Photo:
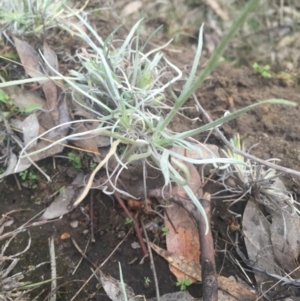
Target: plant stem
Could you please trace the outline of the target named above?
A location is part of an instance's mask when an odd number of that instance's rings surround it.
[[[162,131],[169,123],[173,118],[177,112],[185,103],[188,99],[195,91],[204,81],[207,77],[214,69],[218,63],[219,59],[222,55],[227,46],[233,37],[239,29],[245,20],[248,15],[254,8],[257,4],[259,0],[251,0],[246,6],[242,12],[232,25],[228,33],[224,36],[219,45],[208,61],[205,68],[199,75],[194,82],[186,92],[186,93],[180,95],[178,99],[177,99],[173,108],[168,114],[162,124],[159,126],[158,131]]]
[[[148,257],[149,254],[143,239],[142,236],[137,220],[134,218],[125,205],[118,193],[115,193],[114,195],[122,208],[129,218],[132,219],[138,240],[143,252],[144,256],[147,257]]]

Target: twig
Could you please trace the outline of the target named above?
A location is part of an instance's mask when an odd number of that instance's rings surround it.
[[[213,244],[213,240],[210,226],[206,235],[206,224],[204,219],[202,215],[195,213],[194,218],[198,225],[199,237],[201,248],[201,255],[200,255],[202,270],[203,297],[203,301],[218,301],[218,284],[216,272],[215,259],[214,255],[215,255]],[[205,211],[208,221],[210,221],[211,215],[211,208],[210,197],[211,197],[209,193],[205,193],[203,197],[199,200],[201,204]]]
[[[108,153],[105,157],[98,165],[91,174],[87,183],[84,189],[74,203],[73,206],[74,207],[81,203],[83,200],[87,195],[92,186],[96,173],[101,169],[110,158],[111,156],[115,154],[118,144],[119,146],[120,140],[117,140],[113,142]]]
[[[82,252],[82,251],[77,244],[74,238],[72,238],[72,242],[77,250],[80,252],[82,256],[79,261],[75,268],[74,269],[72,273],[73,276],[75,274],[83,259],[84,258],[89,259],[85,257],[86,252],[89,245],[90,239],[88,241],[85,248],[84,253],[81,253]]]
[[[214,128],[214,129],[217,134],[222,141],[232,152],[240,155],[244,157],[257,162],[264,165],[276,170],[278,170],[286,173],[293,174],[297,176],[300,176],[300,172],[289,168],[283,167],[278,165],[259,158],[243,151],[237,149],[233,147],[233,146],[226,138],[223,134],[218,127]],[[198,106],[203,114],[207,120],[207,121],[211,122],[213,121],[211,118],[198,101],[195,96],[195,99]]]
[[[81,249],[74,238],[71,238],[73,244],[77,250],[82,256],[82,258],[84,258],[95,268],[97,268],[97,266],[87,257],[86,252],[88,245],[87,243],[84,253]],[[88,242],[89,244],[89,241]]]
[[[125,205],[123,201],[119,195],[117,194],[119,193],[115,193],[114,195],[119,203],[120,205],[123,209],[129,218],[133,220],[134,226],[136,233],[137,236],[141,247],[145,257],[149,256],[148,255],[148,252],[145,244],[143,240],[139,226],[136,220],[129,211]]]
[[[153,258],[153,256],[147,233],[142,219],[141,222],[143,230],[146,240],[147,243],[150,260],[150,266],[153,273],[154,283],[155,283],[156,297],[157,301],[160,301],[160,295],[158,281],[155,266]]]
[[[49,244],[50,261],[51,267],[51,279],[52,277],[51,286],[51,295],[49,299],[49,301],[56,301],[57,280],[56,261],[54,239],[52,235],[48,240]]]
[[[19,191],[22,191],[22,186],[21,186],[19,181],[15,173],[14,174],[13,173],[14,177],[15,180]]]

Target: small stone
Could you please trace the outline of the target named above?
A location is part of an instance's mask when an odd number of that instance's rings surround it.
[[[62,240],[65,240],[70,238],[71,237],[70,233],[66,232],[64,233],[60,236],[61,241]]]
[[[38,184],[39,189],[42,190],[46,190],[47,188],[47,184],[45,182],[41,181],[39,181]]]
[[[117,235],[118,240],[119,239],[123,239],[126,235],[126,232],[124,231],[119,231]]]
[[[70,222],[70,226],[75,229],[76,228],[78,227],[79,223],[79,221],[77,220],[73,220],[75,221]]]
[[[137,242],[133,242],[131,245],[132,248],[135,249],[139,249],[140,248],[140,244]]]

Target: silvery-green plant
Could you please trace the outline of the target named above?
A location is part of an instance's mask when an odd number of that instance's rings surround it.
[[[65,78],[72,90],[74,100],[81,106],[95,114],[101,124],[97,133],[105,134],[114,139],[118,139],[126,146],[119,158],[119,170],[112,173],[120,173],[131,161],[144,160],[146,166],[155,164],[163,173],[166,186],[172,182],[182,185],[186,192],[203,214],[204,212],[187,182],[188,176],[183,162],[188,162],[196,164],[227,164],[238,161],[225,158],[219,158],[198,160],[185,157],[174,152],[169,147],[174,146],[180,146],[187,149],[193,149],[201,156],[201,150],[185,138],[177,137],[178,133],[174,133],[166,127],[159,129],[165,121],[165,115],[172,110],[174,105],[170,99],[167,89],[182,77],[181,71],[166,59],[156,50],[144,53],[145,45],[140,45],[139,35],[134,36],[141,24],[140,20],[132,29],[125,40],[117,47],[112,34],[104,42],[87,23],[83,23],[91,32],[97,42],[93,41],[80,27],[76,28],[80,35],[90,47],[85,53],[76,53],[82,67],[77,71],[73,70],[69,73],[77,80],[75,82]],[[192,71],[184,89],[188,89],[192,83],[201,52],[203,26],[200,31],[199,45]]]
[[[248,6],[223,40],[201,74],[196,78],[196,72],[201,54],[203,41],[202,37],[203,31],[203,25],[199,33],[199,42],[194,61],[189,75],[179,97],[171,98],[168,91],[171,86],[182,77],[181,70],[162,56],[158,49],[145,52],[147,41],[144,45],[140,40],[139,33],[142,21],[137,22],[124,41],[113,39],[118,28],[104,41],[84,18],[78,15],[79,19],[90,33],[90,37],[80,26],[71,23],[69,30],[77,30],[72,33],[84,40],[88,46],[87,50],[76,53],[76,58],[79,62],[80,68],[70,72],[72,79],[59,75],[69,84],[74,100],[85,109],[93,113],[100,123],[98,128],[87,133],[105,135],[110,137],[112,141],[116,139],[125,145],[122,154],[115,154],[119,164],[116,170],[110,173],[118,176],[132,161],[142,160],[145,166],[154,165],[162,171],[166,186],[172,182],[182,186],[201,213],[205,217],[204,211],[188,184],[188,173],[184,163],[187,162],[195,164],[213,164],[223,169],[230,164],[246,164],[243,160],[229,158],[194,159],[183,156],[172,151],[171,146],[177,146],[197,152],[201,158],[202,154],[198,147],[191,143],[191,138],[196,134],[207,131],[251,109],[260,104],[255,104],[235,112],[199,128],[181,133],[174,133],[168,128],[168,124],[179,111],[198,86],[202,83],[218,62],[220,56],[231,38],[245,18],[249,10],[258,0],[252,0]],[[282,100],[270,100],[259,103],[289,103]],[[67,138],[74,139],[77,134]]]
[[[32,33],[36,34],[45,29],[56,27],[67,18],[71,16],[71,14],[67,12],[65,5],[71,2],[64,0],[2,0],[0,3],[0,25],[5,32],[8,31],[14,35],[20,35]]]
[[[87,135],[104,135],[110,137],[112,145],[115,140],[123,143],[123,149],[121,153],[114,153],[118,163],[117,168],[109,174],[118,176],[130,162],[142,160],[144,167],[155,165],[163,174],[166,186],[172,182],[181,185],[200,212],[206,218],[204,211],[188,184],[189,175],[184,163],[203,164],[213,164],[219,168],[225,168],[230,164],[245,164],[244,161],[231,158],[194,159],[177,154],[172,150],[172,146],[179,146],[188,150],[193,150],[202,157],[201,150],[191,142],[194,135],[210,130],[222,124],[259,105],[267,103],[292,104],[286,101],[274,99],[261,102],[239,110],[196,129],[180,133],[174,133],[167,127],[175,115],[184,107],[185,103],[197,88],[206,78],[218,63],[219,59],[228,43],[245,19],[250,10],[255,6],[258,0],[251,0],[222,41],[200,74],[196,77],[196,72],[201,54],[203,25],[200,30],[198,46],[191,71],[181,92],[178,97],[169,92],[172,85],[182,77],[181,71],[173,64],[163,57],[158,48],[146,53],[147,40],[144,45],[140,40],[139,32],[141,27],[141,21],[137,22],[124,41],[113,39],[118,27],[105,41],[101,38],[88,22],[81,16],[76,14],[80,21],[90,33],[90,36],[79,26],[72,23],[67,29],[85,41],[89,48],[77,52],[76,57],[79,63],[79,68],[70,72],[72,78],[59,74],[48,64],[49,68],[68,84],[75,102],[93,114],[100,125],[97,129],[64,137],[46,148],[50,148],[53,144]]]

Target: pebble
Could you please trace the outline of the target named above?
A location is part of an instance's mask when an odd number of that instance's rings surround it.
[[[126,235],[126,232],[122,230],[123,231],[119,231],[117,235],[118,240],[119,239],[123,239]]]
[[[76,228],[78,227],[79,223],[79,221],[77,220],[72,221],[70,222],[70,226],[75,229]]]

